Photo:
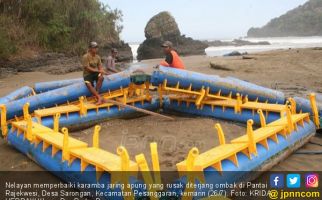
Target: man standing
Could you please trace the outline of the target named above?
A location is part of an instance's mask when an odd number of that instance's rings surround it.
[[[95,42],[90,42],[88,52],[82,57],[83,75],[85,83],[87,87],[94,97],[95,96],[97,99],[97,105],[101,104],[104,102],[102,97],[100,96],[99,92],[101,88],[104,79],[103,74],[107,74],[103,69],[100,56],[98,54],[97,56],[98,44]],[[96,88],[94,88],[94,81],[96,84]]]
[[[111,54],[107,57],[106,68],[106,70],[113,73],[117,73],[118,72],[115,67],[115,61],[118,53],[117,49],[113,48],[111,50]]]
[[[160,65],[164,66],[171,67],[179,69],[185,69],[185,67],[181,59],[175,50],[173,50],[173,46],[172,42],[168,41],[166,41],[160,46],[163,47],[163,50],[166,56],[165,60],[160,63]]]

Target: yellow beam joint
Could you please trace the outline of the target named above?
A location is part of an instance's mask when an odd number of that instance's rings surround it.
[[[89,164],[87,162],[82,159],[81,160],[81,172],[85,171],[85,170]]]
[[[54,130],[55,132],[59,132],[59,120],[61,115],[59,114],[61,113],[56,113],[54,117]]]
[[[31,88],[32,94],[29,96],[33,96],[37,94],[33,88]]]
[[[27,127],[26,136],[27,140],[31,141],[33,140],[32,125],[32,120],[30,115],[27,115],[26,117],[27,123]]]
[[[124,89],[122,90],[123,92],[123,99],[122,97],[123,104],[126,104],[127,103],[128,89]]]
[[[319,115],[318,108],[316,102],[316,97],[315,93],[311,93],[309,97],[310,99],[311,106],[313,115],[313,120],[317,128],[321,127],[320,126]]]
[[[216,95],[221,96],[221,88],[217,93]]]
[[[127,171],[129,170],[130,162],[129,156],[127,151],[125,147],[121,146],[120,145],[117,149],[117,153],[121,158],[121,171]]]
[[[236,95],[236,103],[234,108],[235,112],[236,113],[240,113],[241,111],[242,99],[240,94],[238,92]]]
[[[262,110],[260,109],[259,108],[257,112],[259,115],[260,119],[261,127],[266,127],[266,120]]]
[[[259,142],[260,144],[264,146],[268,151],[269,148],[267,138]]]
[[[152,193],[156,192],[155,187],[152,186],[155,185],[146,160],[144,155],[142,154],[140,154],[135,157],[143,177],[143,179],[145,183],[148,187],[148,191]],[[152,196],[149,197],[153,200],[158,200],[158,198],[152,195]]]
[[[152,160],[152,164],[154,176],[154,180],[156,184],[161,184],[161,180],[160,169],[159,159],[157,147],[157,143],[155,142],[151,143],[150,144],[151,156]]]
[[[140,169],[140,171],[145,172],[149,172],[150,170],[149,168],[146,160],[144,154],[140,154],[135,157]],[[150,175],[150,180],[147,182],[145,183],[152,184],[153,182],[152,177]]]
[[[200,91],[200,96],[198,97],[196,101],[196,105],[199,106],[204,98],[206,93],[206,91],[203,86],[202,89]]]
[[[221,90],[220,90],[215,94],[210,94],[210,89],[211,88],[207,87],[205,97],[211,98],[214,99],[226,100],[230,98],[222,96],[221,95]]]
[[[239,165],[237,157],[237,154],[233,154],[232,156],[228,157],[229,160],[234,163],[237,168]]]
[[[0,124],[1,122],[1,128],[2,134],[5,138],[6,137],[8,133],[7,120],[6,116],[7,114],[7,110],[5,105],[3,104],[1,104],[0,107],[1,115],[1,119]]]
[[[24,104],[23,109],[23,115],[25,120],[27,120],[27,118],[29,114],[29,108],[30,104],[29,103],[25,103],[27,104]]]
[[[217,131],[218,136],[220,145],[222,145],[226,144],[225,139],[224,133],[220,124],[218,122],[217,124],[216,122],[215,127]]]
[[[294,99],[290,97],[289,99],[288,97],[288,100],[290,104],[291,108],[291,112],[292,114],[296,114],[296,103],[295,99]]]
[[[69,161],[70,157],[69,150],[69,135],[68,130],[65,126],[63,129],[62,127],[62,131],[64,135],[63,140],[62,156],[62,161],[67,161],[65,160]]]
[[[256,143],[254,138],[253,123],[255,123],[251,119],[247,121],[247,133],[248,139],[249,145],[248,143],[249,152],[254,154],[257,155],[257,150]]]
[[[43,141],[43,145],[42,150],[44,153],[45,151],[49,146],[49,144],[47,142]]]
[[[190,84],[188,88],[186,89],[190,91],[192,90],[192,84]],[[209,91],[209,86],[208,88],[208,93]]]
[[[161,108],[163,104],[163,93],[162,86],[160,83],[159,86],[157,90],[158,90],[160,105]]]
[[[52,157],[54,157],[59,150],[58,148],[53,145],[52,146]]]
[[[273,140],[275,143],[279,143],[277,135],[277,133],[275,134],[270,137],[269,138]]]
[[[204,177],[202,172],[198,172],[198,167],[195,166],[195,161],[199,155],[199,151],[198,148],[194,147],[189,151],[188,156],[186,160],[186,164],[187,174],[186,173],[187,178],[187,182],[190,186],[190,184],[194,184],[195,180],[195,178],[199,179],[200,182],[205,183]],[[188,194],[194,191],[194,187],[188,187],[187,189],[186,187],[184,192]],[[191,200],[193,197],[193,195],[186,195],[182,197],[182,200]]]
[[[229,99],[232,99],[232,92],[231,90],[228,96]]]
[[[167,79],[165,79],[162,84],[162,88],[161,86],[162,90],[165,90],[167,86]]]
[[[127,172],[129,169],[130,163],[129,156],[127,151],[124,146],[119,146],[117,149],[117,153],[121,158],[121,171],[123,171],[121,174],[121,184],[122,182],[125,186],[128,185],[129,180],[129,172]],[[132,194],[128,196],[126,196],[123,198],[126,200],[133,200],[134,198],[131,190],[129,187],[125,187],[124,190],[126,192]],[[117,172],[115,173],[119,173],[121,172]]]
[[[247,94],[244,98],[244,103],[246,103],[250,100],[248,100],[248,96]]]
[[[178,89],[179,89],[180,84],[179,81],[178,81],[175,88]]]
[[[221,161],[220,161],[216,163],[211,166],[215,169],[222,175],[222,169],[223,171],[222,166],[222,165]]]
[[[292,118],[291,110],[291,106],[287,106],[286,108],[286,112],[287,122],[288,125],[287,125],[289,133],[291,133],[294,129],[294,124]]]
[[[151,97],[150,92],[149,88],[150,90],[150,82],[145,82],[145,94],[147,99],[150,99]]]
[[[80,96],[82,97],[79,97],[79,101],[80,115],[86,115],[87,113],[87,109],[84,102],[85,100],[84,96]]]
[[[96,125],[94,129],[93,140],[93,147],[98,148],[99,148],[99,135],[101,128],[101,126],[97,125]]]
[[[195,167],[194,163],[196,159],[199,155],[199,151],[198,148],[195,147],[193,148],[189,151],[188,156],[186,162],[187,167],[187,171],[194,171],[194,165]]]

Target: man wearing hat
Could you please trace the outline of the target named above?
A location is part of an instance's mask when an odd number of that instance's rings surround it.
[[[165,60],[160,63],[160,65],[168,67],[171,67],[179,69],[185,69],[185,67],[181,59],[177,53],[173,48],[173,46],[172,42],[168,41],[166,41],[160,46],[162,47],[164,52],[166,56]]]
[[[112,48],[111,51],[110,55],[107,57],[106,66],[106,70],[113,73],[117,73],[118,72],[115,67],[115,62],[118,52],[116,48]]]
[[[83,75],[85,83],[87,87],[94,97],[95,96],[97,99],[97,103],[98,105],[103,103],[104,102],[102,97],[100,96],[99,92],[101,88],[104,79],[103,75],[108,73],[103,70],[103,69],[100,56],[98,54],[97,56],[98,44],[95,42],[90,42],[88,52],[82,57]],[[94,89],[94,83],[96,83],[96,87]]]

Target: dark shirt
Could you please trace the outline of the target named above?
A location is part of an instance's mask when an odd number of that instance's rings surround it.
[[[166,54],[166,56],[165,61],[170,65],[171,65],[173,61],[173,57],[171,53],[170,52]]]

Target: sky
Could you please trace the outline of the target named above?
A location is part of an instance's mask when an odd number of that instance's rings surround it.
[[[124,27],[120,38],[126,42],[141,42],[145,39],[144,30],[146,24],[151,17],[162,11],[169,11],[175,19],[178,24],[181,34],[197,39],[232,39],[246,36],[249,28],[254,27],[260,27],[264,25],[273,18],[277,17],[298,6],[303,4],[308,0],[99,0],[105,4],[108,4],[111,9],[117,8],[123,12],[123,22],[120,22]]]

